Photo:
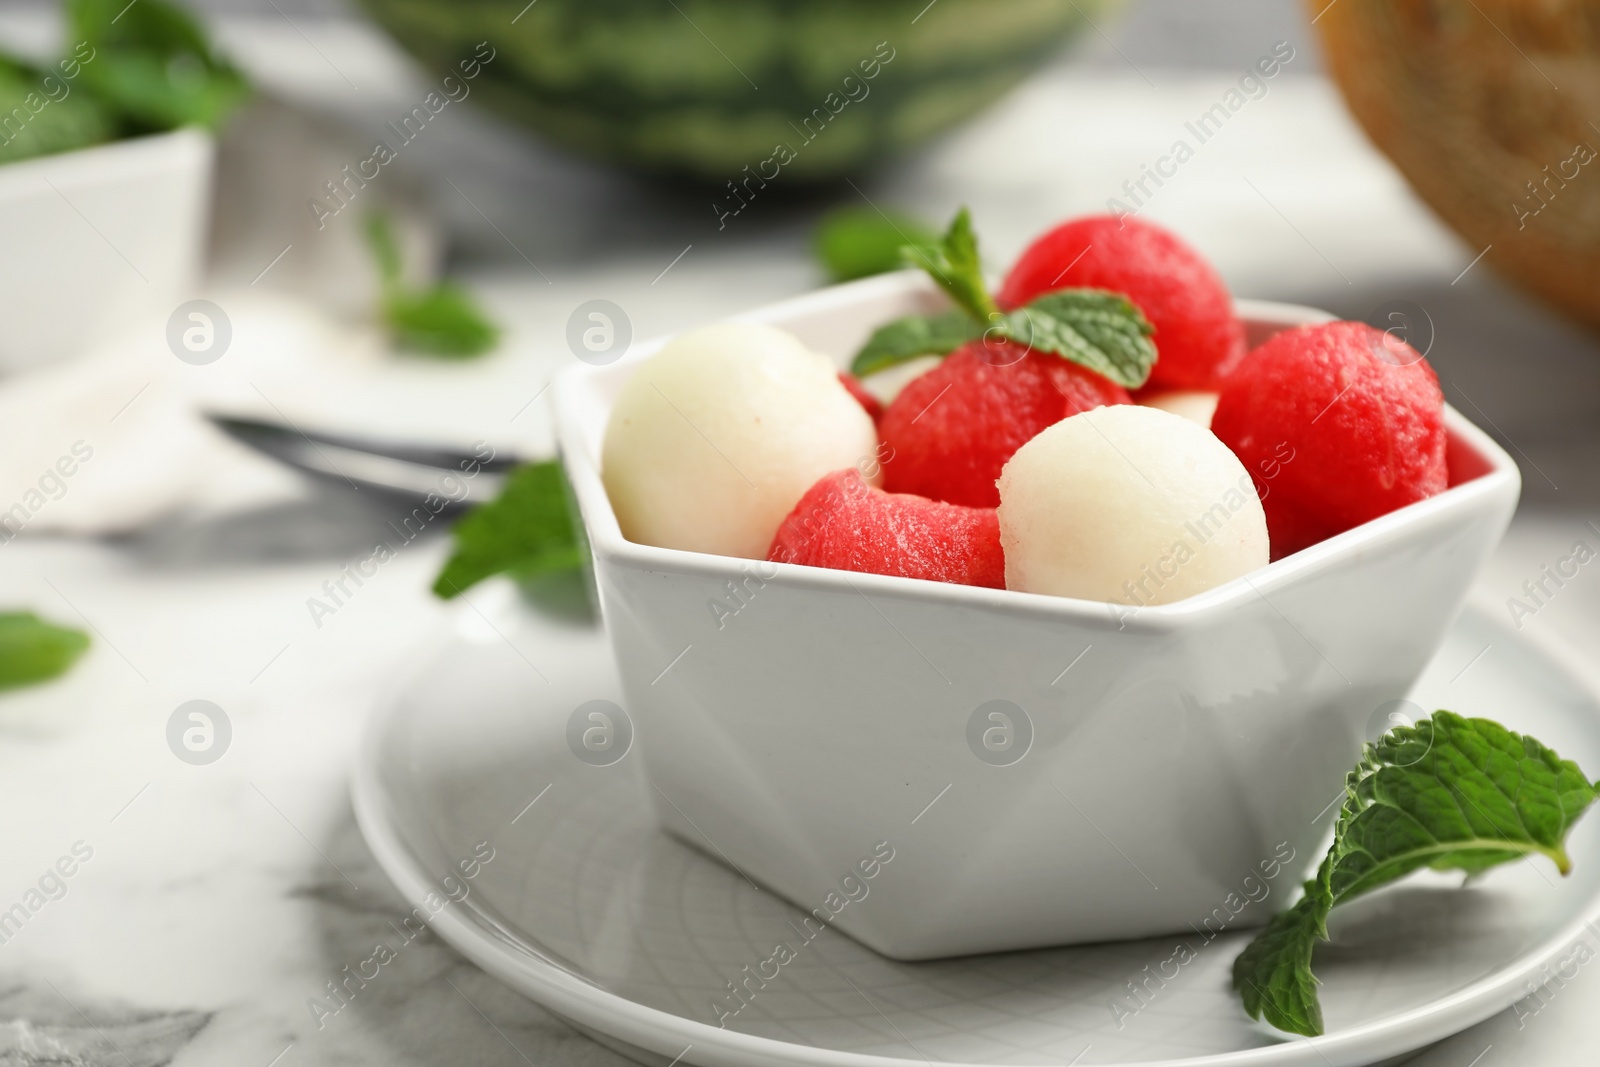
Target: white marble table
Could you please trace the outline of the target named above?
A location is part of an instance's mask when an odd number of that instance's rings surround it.
[[[93,851],[0,947],[0,1064],[551,1064],[615,1064],[621,1060],[482,974],[432,938],[415,942],[338,1016],[317,1020],[306,1002],[386,935],[401,906],[355,830],[345,789],[352,745],[376,690],[446,611],[425,589],[446,548],[438,537],[417,541],[318,627],[305,602],[376,538],[383,515],[336,493],[308,490],[301,499],[225,518],[179,523],[112,542],[20,539],[0,547],[3,599],[92,629],[94,648],[61,683],[0,697],[0,913],[23,900],[61,856]],[[1240,294],[1295,300],[1362,317],[1393,297],[1427,308],[1438,331],[1432,356],[1457,406],[1495,428],[1523,458],[1528,493],[1513,532],[1479,583],[1479,597],[1500,604],[1600,516],[1594,457],[1600,453],[1600,361],[1595,342],[1517,297],[1480,265],[1453,283],[1476,254],[1443,231],[1359,136],[1321,79],[1287,75],[1237,117],[1162,193],[1150,210],[1209,250]],[[777,203],[720,234],[708,207],[531,150],[488,121],[466,114],[414,161],[425,176],[452,176],[474,208],[446,202],[479,289],[515,332],[503,359],[539,381],[571,359],[561,338],[568,312],[598,295],[623,305],[642,338],[816,285],[803,242],[815,206]],[[921,157],[841,192],[938,216],[970,203],[997,264],[1054,217],[1097,208],[1229,85],[1228,77],[1159,71],[1084,74],[1050,71],[985,120]],[[407,94],[404,71],[370,37],[334,26],[322,42],[367,84],[357,100],[284,27],[231,27],[230,40],[280,91],[360,118]],[[1430,1067],[1592,1063],[1600,982],[1586,972],[1534,1012],[1506,1013],[1419,1056]],[[195,767],[176,759],[164,735],[174,708],[196,698],[223,708],[234,734],[221,760]],[[1600,640],[1600,577],[1584,572],[1526,626],[1583,648]],[[484,419],[504,418],[505,397],[484,396]]]

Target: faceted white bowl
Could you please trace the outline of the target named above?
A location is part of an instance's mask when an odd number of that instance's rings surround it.
[[[8,372],[83,353],[155,311],[163,317],[191,295],[203,261],[215,146],[211,134],[188,128],[0,165],[0,320],[0,371]]]
[[[883,954],[906,960],[1137,937],[1224,925],[1238,902],[1263,890],[1285,894],[1315,861],[1328,810],[1371,727],[1410,687],[1458,612],[1475,572],[1506,529],[1521,483],[1511,457],[1456,412],[1447,410],[1452,488],[1183,602],[1134,610],[1101,603],[714,556],[634,544],[622,537],[599,476],[600,447],[612,399],[635,365],[660,347],[655,341],[612,366],[570,370],[555,385],[558,441],[591,545],[600,599],[657,815],[663,827]],[[843,364],[873,326],[941,302],[926,280],[904,272],[828,289],[742,316],[782,327]],[[1281,328],[1330,316],[1306,308],[1240,301],[1253,345]],[[865,891],[882,898],[871,910],[848,906]]]

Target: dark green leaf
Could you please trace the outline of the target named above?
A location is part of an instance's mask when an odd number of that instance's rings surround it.
[[[988,323],[999,311],[988,291],[982,275],[976,239],[972,229],[969,210],[962,208],[955,217],[946,233],[936,246],[907,246],[905,253],[908,262],[925,270],[959,307],[980,322]]]
[[[1251,1018],[1262,1018],[1280,1030],[1312,1036],[1323,1032],[1323,1021],[1311,967],[1313,947],[1324,935],[1325,912],[1322,908],[1316,881],[1306,884],[1306,894],[1296,905],[1274,917],[1237,958],[1233,966],[1234,983]]]
[[[108,110],[86,92],[76,91],[72,82],[55,69],[40,69],[24,61],[0,54],[0,162],[5,163],[85,147],[111,139],[115,123]]]
[[[964,311],[952,310],[940,314],[921,316],[909,316],[889,323],[877,329],[856,355],[851,365],[851,373],[859,378],[924,355],[946,355],[967,342],[982,336],[983,328]]]
[[[1157,359],[1157,351],[1149,336],[1155,331],[1139,309],[1122,294],[1092,289],[1068,289],[1045,294],[1024,307],[1003,315],[1004,331],[1012,340],[1035,349],[1057,354],[1130,389],[1144,385]]]
[[[0,689],[8,689],[33,684],[53,678],[65,672],[89,646],[88,636],[80,631],[56,626],[40,619],[31,612],[0,613]]]
[[[495,500],[469,513],[454,528],[455,550],[433,584],[435,595],[448,600],[485,578],[504,572],[524,581],[582,566],[586,556],[569,507],[559,461],[519,466],[509,474],[504,489]]]
[[[938,236],[919,220],[894,212],[882,212],[874,208],[848,207],[831,212],[822,220],[814,234],[814,251],[832,281],[841,282],[896,270],[904,266],[903,248],[912,245],[934,245]]]
[[[1363,758],[1349,775],[1331,849],[1297,906],[1275,919],[1234,962],[1233,979],[1248,1013],[1286,1031],[1309,1035],[1323,1032],[1311,969],[1311,951],[1316,941],[1325,938],[1325,920],[1332,907],[1425,867],[1478,874],[1494,866],[1532,855],[1546,855],[1563,875],[1572,869],[1564,844],[1571,827],[1596,799],[1596,790],[1579,768],[1534,739],[1516,734],[1491,721],[1439,711],[1412,727],[1398,727],[1364,749]]]
[[[194,124],[214,129],[251,94],[249,84],[240,72],[215,52],[202,26],[182,7],[160,0],[68,0],[68,21],[73,42],[84,42],[93,52],[80,56],[82,83],[120,115],[128,133],[156,132]]]

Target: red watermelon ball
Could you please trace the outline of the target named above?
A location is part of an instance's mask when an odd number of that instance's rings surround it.
[[[1263,501],[1275,560],[1404,506],[1444,491],[1448,478],[1442,394],[1435,373],[1418,352],[1394,336],[1361,322],[1331,322],[1282,331],[1251,352],[1223,385],[1211,428],[1252,473]]]
[[[1213,390],[1245,353],[1245,335],[1222,277],[1191,246],[1165,229],[1133,217],[1102,215],[1070,220],[1033,241],[1011,269],[997,298],[1005,309],[1017,308],[1048,292],[1066,288],[1096,288],[1122,293],[1140,308],[1156,329],[1153,339],[1159,354],[1148,385],[1174,389]]]
[[[841,383],[872,419],[875,425],[881,420],[884,410],[882,403],[866,389],[862,383],[854,376],[848,372],[842,371],[837,374]]]
[[[1131,403],[1128,393],[1110,380],[1056,355],[1039,352],[1009,341],[975,341],[957,350],[933,369],[909,382],[887,407],[878,428],[885,449],[883,489],[971,507],[993,508],[1000,502],[996,481],[1004,465],[1020,447],[1044,429],[1072,415],[1105,405]]]
[[[856,469],[845,469],[823,476],[804,496],[780,526],[767,557],[771,561],[1003,589],[1004,567],[996,509],[962,507],[908,494],[888,493],[868,485]]]

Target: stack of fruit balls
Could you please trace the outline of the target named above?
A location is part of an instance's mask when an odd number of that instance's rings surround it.
[[[781,562],[1140,605],[1168,603],[1193,595],[1444,489],[1448,482],[1442,395],[1435,374],[1420,354],[1396,336],[1359,322],[1328,322],[1280,331],[1251,352],[1222,278],[1195,250],[1166,230],[1133,218],[1094,216],[1069,221],[1040,237],[1021,256],[994,297],[972,297],[995,319],[1068,289],[1119,298],[1150,339],[1154,360],[1133,392],[1073,356],[980,327],[950,351],[854,379],[783,331],[753,323],[723,323],[682,335],[640,365],[617,396],[604,439],[601,473],[624,537],[641,544]]]

